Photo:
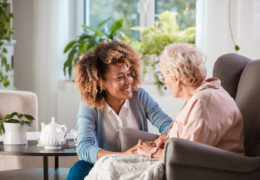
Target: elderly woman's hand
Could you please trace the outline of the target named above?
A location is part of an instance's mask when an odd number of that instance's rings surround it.
[[[155,146],[154,142],[150,141],[144,142],[143,143],[140,139],[138,144],[139,144],[137,151],[138,154],[142,156],[149,157],[151,157],[151,150],[156,147]]]
[[[156,146],[158,148],[164,148],[164,145],[167,139],[167,134],[165,133],[163,134],[156,139],[154,141],[154,146]]]

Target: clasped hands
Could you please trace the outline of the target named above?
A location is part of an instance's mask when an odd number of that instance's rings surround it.
[[[138,143],[136,145],[125,152],[127,154],[138,154],[142,156],[149,157],[160,157],[162,156],[162,152],[164,147],[164,145],[167,139],[167,134],[162,134],[162,135],[153,141],[149,141],[143,142],[143,141],[139,139]],[[155,155],[156,153],[156,156],[152,156]]]

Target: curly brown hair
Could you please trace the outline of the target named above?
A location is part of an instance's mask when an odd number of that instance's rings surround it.
[[[81,56],[79,60],[74,67],[76,87],[79,89],[81,96],[82,101],[86,104],[92,107],[96,107],[102,110],[104,108],[106,95],[104,91],[99,87],[98,82],[100,79],[105,80],[105,76],[107,72],[109,65],[120,64],[120,63],[125,64],[129,67],[130,72],[133,78],[133,84],[132,86],[133,90],[137,90],[138,86],[141,82],[140,69],[140,55],[132,48],[128,45],[122,42],[116,41],[110,42],[102,42],[98,44],[94,51],[85,54]]]

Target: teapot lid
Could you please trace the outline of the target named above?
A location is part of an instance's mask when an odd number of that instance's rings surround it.
[[[55,118],[53,117],[52,116],[51,121],[49,124],[45,125],[45,127],[50,128],[55,128],[56,130],[56,128],[61,126],[61,125],[55,122]]]

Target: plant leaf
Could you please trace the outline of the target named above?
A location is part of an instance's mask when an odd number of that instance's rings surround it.
[[[87,48],[87,42],[83,42],[79,47],[79,52],[78,56],[79,56],[86,52]]]
[[[18,113],[17,117],[20,118],[24,117],[23,116],[23,114]]]
[[[28,122],[29,121],[35,120],[34,117],[28,114],[24,114],[24,116],[27,120],[28,118]]]
[[[2,52],[5,53],[7,53],[8,52],[6,48],[3,48]]]
[[[2,66],[5,66],[7,64],[7,60],[5,56],[2,56],[2,58],[1,62]]]
[[[20,123],[20,120],[16,119],[15,119],[11,118],[13,119],[8,119],[4,122],[7,123]]]
[[[13,113],[5,115],[3,119],[8,119],[12,118],[18,114],[17,112],[13,112]]]
[[[75,56],[76,51],[77,53],[76,48],[75,46],[70,52],[68,55],[68,57],[64,64],[64,66],[63,70],[65,75],[66,75],[68,71],[69,77],[70,79],[71,77],[71,72],[72,70],[71,69],[73,68],[72,61],[73,63],[73,59]]]
[[[109,36],[112,40],[113,38],[113,37],[117,30],[118,32],[119,28],[120,30],[123,25],[124,19],[125,18],[121,18],[121,19],[115,22],[112,26],[110,30]]]
[[[110,17],[106,19],[101,22],[97,25],[97,28],[98,30],[106,23],[112,18]]]
[[[3,122],[0,122],[0,133],[1,135],[4,131],[4,129]]]
[[[88,34],[82,34],[79,38],[78,42],[86,41],[84,40],[92,37],[92,36]]]
[[[3,81],[3,85],[4,87],[8,87],[10,84],[10,82],[8,80],[4,80],[6,81]]]
[[[28,114],[24,114],[16,112],[14,112],[9,114],[8,114],[5,116],[4,117],[0,122],[0,132],[2,132],[3,128],[3,124],[1,127],[1,124],[6,123],[16,123],[25,124],[31,126],[33,122],[34,118],[34,117]],[[18,118],[15,118],[16,117]]]
[[[93,32],[97,35],[99,36],[103,36],[103,33],[89,26],[87,26],[84,24],[81,26],[85,29],[91,30]]]
[[[70,41],[66,46],[64,50],[64,54],[65,53],[70,49],[71,49],[71,47],[78,41],[74,40],[72,41]]]
[[[235,50],[238,51],[240,50],[240,47],[237,45],[235,45]]]

